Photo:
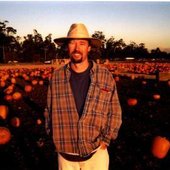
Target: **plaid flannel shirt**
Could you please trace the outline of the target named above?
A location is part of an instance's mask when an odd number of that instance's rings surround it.
[[[52,132],[53,139],[57,152],[74,153],[78,154],[81,156],[85,156],[89,154],[99,146],[101,141],[104,141],[108,146],[111,139],[116,139],[119,129],[121,125],[122,121],[121,109],[117,93],[116,85],[112,75],[106,68],[100,66],[93,62],[93,66],[90,72],[91,83],[90,84],[86,99],[82,116],[80,118],[77,112],[75,103],[72,91],[69,80],[70,80],[70,69],[68,64],[58,70],[55,70],[49,85],[47,97],[47,107],[46,126],[46,130],[51,130]]]

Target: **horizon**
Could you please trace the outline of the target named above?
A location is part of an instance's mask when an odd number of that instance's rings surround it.
[[[10,22],[6,25],[12,27],[17,30],[16,36],[24,37],[28,34],[33,34],[33,30],[35,29],[41,34],[43,38],[51,33],[53,39],[60,37],[66,36],[68,31],[71,24],[76,22],[80,22],[84,23],[87,27],[91,36],[95,31],[102,31],[105,36],[107,40],[113,36],[116,40],[123,39],[126,44],[130,44],[130,42],[134,42],[137,44],[144,43],[146,48],[149,50],[154,49],[158,47],[163,51],[170,52],[170,24],[169,20],[170,16],[170,2],[141,2],[130,2],[98,1],[55,1],[29,1],[25,2],[17,1],[0,1],[0,21],[2,22],[6,20]]]

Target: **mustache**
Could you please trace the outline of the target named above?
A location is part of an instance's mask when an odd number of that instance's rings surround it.
[[[71,55],[78,54],[82,55],[82,53],[81,52],[76,50],[77,51],[73,51],[71,54]]]

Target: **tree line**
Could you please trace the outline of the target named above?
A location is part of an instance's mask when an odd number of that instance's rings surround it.
[[[0,63],[6,63],[9,61],[30,62],[43,62],[48,60],[68,58],[67,53],[65,46],[56,46],[52,39],[52,34],[48,35],[43,39],[41,34],[35,29],[33,30],[33,34],[27,34],[21,42],[21,37],[16,35],[17,30],[10,26],[8,26],[9,22],[8,21],[4,21],[0,23]],[[116,40],[112,35],[108,40],[102,31],[95,31],[92,37],[99,38],[102,42],[102,46],[99,48],[92,48],[90,55],[91,58],[96,59],[107,59],[114,60],[119,59],[121,60],[127,57],[132,57],[136,59],[144,59],[142,58],[148,59],[152,58],[159,59],[170,59],[170,53],[164,52],[166,51],[161,51],[159,47],[155,48],[150,51],[146,48],[144,43],[136,44],[138,43],[132,42],[126,44],[123,39]]]

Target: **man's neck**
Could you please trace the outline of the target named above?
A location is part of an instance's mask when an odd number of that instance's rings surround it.
[[[81,63],[71,63],[71,66],[72,70],[78,73],[84,72],[89,66],[89,62],[87,61],[85,61]]]

